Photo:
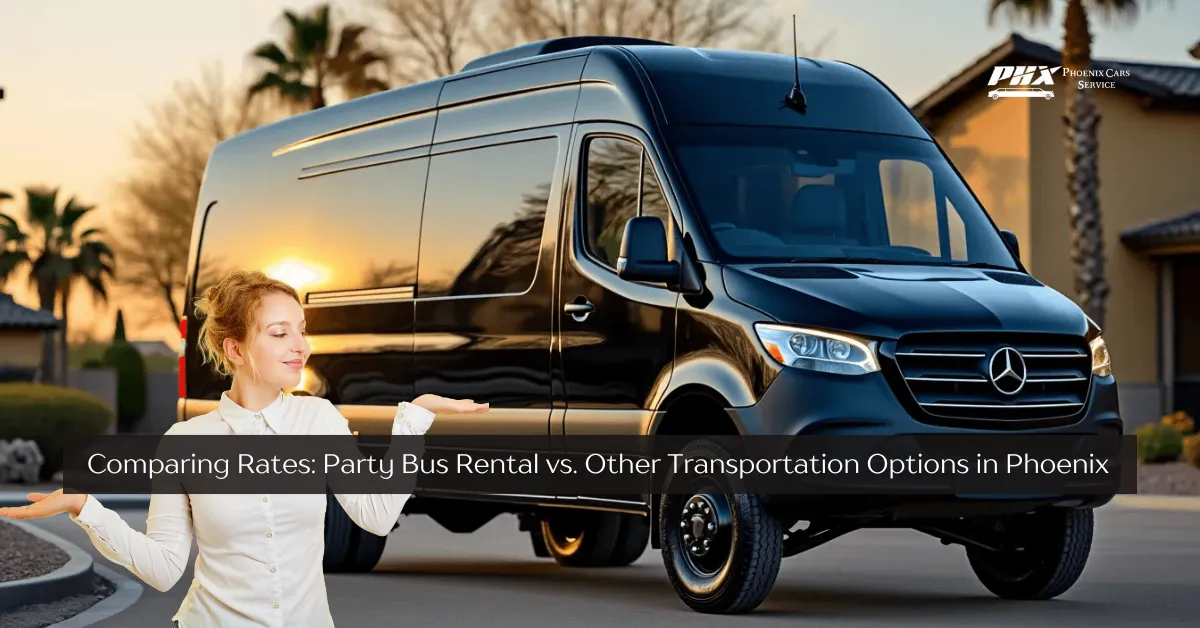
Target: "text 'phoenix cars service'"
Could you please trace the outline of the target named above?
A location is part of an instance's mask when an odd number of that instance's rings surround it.
[[[596,434],[697,435],[1123,433],[1115,384],[1099,328],[1072,302],[1025,272],[1014,235],[998,229],[923,125],[889,89],[868,72],[845,63],[752,52],[695,49],[630,38],[572,37],[525,45],[475,60],[453,75],[320,109],[242,134],[219,145],[210,158],[194,223],[189,262],[189,299],[233,268],[260,268],[297,285],[304,299],[313,354],[299,392],[327,397],[348,417],[364,448],[385,444],[395,403],[430,393],[491,403],[486,414],[439,417],[430,434],[521,435],[564,440]],[[536,554],[569,566],[622,566],[637,560],[647,545],[662,552],[671,583],[688,607],[710,613],[747,612],[764,601],[783,559],[860,528],[905,526],[962,546],[982,583],[999,597],[1032,599],[1058,596],[1077,580],[1091,550],[1092,511],[1112,496],[1060,496],[1000,499],[887,495],[746,495],[699,489],[696,495],[611,496],[417,493],[405,512],[427,514],[452,532],[472,533],[501,513],[515,513]],[[356,527],[330,500],[325,561],[328,571],[370,571],[385,541]],[[180,420],[211,410],[227,384],[200,366],[195,318],[183,322]],[[988,372],[996,356],[1021,363],[1018,383]],[[788,100],[797,64],[806,106]]]

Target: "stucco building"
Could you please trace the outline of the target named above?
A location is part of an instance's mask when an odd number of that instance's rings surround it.
[[[10,294],[0,292],[0,381],[9,380],[29,380],[44,381],[48,377],[42,372],[43,342],[47,335],[53,336],[61,327],[61,321],[51,313],[22,306],[16,303]]]
[[[1099,188],[1110,295],[1105,331],[1121,390],[1123,412],[1131,426],[1158,419],[1164,413],[1182,408],[1200,417],[1200,238],[1200,64],[1170,65],[1106,59],[1093,61],[1101,75],[1085,79],[1054,73],[1052,83],[1030,81],[1014,86],[1008,78],[989,85],[997,66],[1028,66],[1035,80],[1045,75],[1035,68],[1061,66],[1061,50],[1014,35],[987,52],[911,107],[933,133],[999,226],[1014,231],[1020,239],[1022,260],[1039,280],[1073,298],[1074,293],[1066,178],[1066,148],[1062,97],[1081,80],[1106,82],[1092,91],[1099,110]],[[1015,97],[992,93],[998,88],[1041,91],[1034,97],[1027,91]]]

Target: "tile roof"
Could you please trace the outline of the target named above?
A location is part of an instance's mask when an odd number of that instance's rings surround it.
[[[1134,249],[1139,250],[1162,246],[1195,245],[1200,245],[1200,209],[1168,219],[1151,222],[1133,227],[1122,232],[1121,237],[1122,243]]]
[[[61,326],[61,321],[50,312],[28,308],[16,303],[11,295],[4,293],[0,293],[0,328],[14,328],[55,329]]]
[[[1061,66],[1062,52],[1054,47],[1013,33],[1000,44],[979,57],[960,72],[943,83],[910,108],[920,118],[936,116],[963,99],[975,94],[977,89],[986,87],[986,78],[993,66],[1010,64],[1013,60]],[[1200,65],[1165,64],[1093,58],[1093,70],[1128,70],[1131,76],[1114,76],[1095,79],[1115,82],[1117,88],[1144,96],[1147,103],[1184,108],[1200,111]]]

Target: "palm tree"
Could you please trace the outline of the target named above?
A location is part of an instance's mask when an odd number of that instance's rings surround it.
[[[343,24],[335,46],[329,4],[316,6],[308,15],[300,15],[290,10],[283,11],[287,29],[282,47],[274,42],[265,42],[254,50],[252,57],[268,62],[269,66],[262,75],[248,90],[247,98],[271,91],[283,101],[297,108],[314,110],[326,106],[325,89],[335,86],[341,87],[349,98],[353,98],[388,89],[388,85],[371,73],[376,66],[386,69],[389,60],[383,54],[367,47],[363,40],[368,28],[357,24]]]
[[[1075,287],[1077,298],[1088,315],[1100,326],[1104,325],[1109,287],[1105,277],[1105,257],[1101,210],[1098,197],[1098,126],[1100,118],[1089,89],[1073,89],[1068,81],[1064,115],[1070,226],[1072,234],[1071,257],[1076,269]],[[1090,68],[1093,37],[1089,25],[1089,13],[1096,13],[1107,19],[1113,17],[1135,19],[1140,5],[1149,4],[1150,0],[1066,0],[1062,62],[1066,75]],[[1026,19],[1030,25],[1047,23],[1052,16],[1052,0],[989,0],[989,25],[993,24],[997,12],[1004,8],[1013,20]]]
[[[94,228],[76,233],[81,218],[95,208],[79,204],[73,197],[60,210],[58,206],[58,189],[26,188],[27,205],[25,222],[32,227],[29,233],[21,231],[19,224],[12,216],[0,212],[0,233],[3,237],[3,247],[0,251],[0,286],[19,270],[28,266],[30,282],[37,290],[41,309],[53,313],[60,294],[63,326],[59,348],[63,364],[56,365],[53,338],[47,334],[43,350],[43,360],[47,373],[54,373],[60,382],[65,381],[68,313],[72,285],[80,279],[90,287],[94,298],[107,301],[107,293],[103,278],[114,275],[114,256],[110,247],[100,239],[104,232]],[[11,195],[3,194],[0,198],[12,199]]]

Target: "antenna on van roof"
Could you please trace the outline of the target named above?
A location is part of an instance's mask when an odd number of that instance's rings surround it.
[[[794,54],[794,84],[790,93],[786,96],[780,109],[787,107],[801,114],[806,114],[807,108],[806,100],[800,85],[799,70],[798,37],[796,29],[796,15],[793,13],[793,32]]]

